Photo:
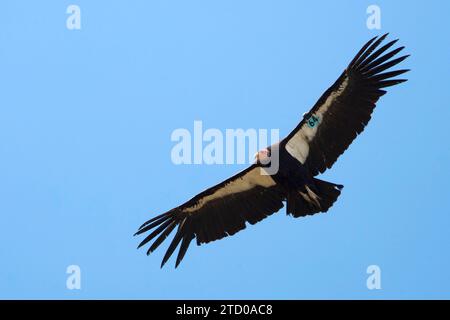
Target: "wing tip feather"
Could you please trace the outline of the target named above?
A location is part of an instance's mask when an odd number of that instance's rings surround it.
[[[384,63],[388,63],[397,59],[392,60],[390,59],[396,55],[405,48],[405,46],[401,46],[387,53],[384,52],[400,40],[399,39],[395,39],[380,47],[381,43],[386,39],[389,34],[388,32],[379,37],[374,37],[367,42],[356,55],[351,62],[347,68],[347,70],[351,70],[358,71],[364,73],[370,73],[374,69],[381,67]],[[395,63],[389,67],[395,65],[410,56],[410,54],[403,56]]]

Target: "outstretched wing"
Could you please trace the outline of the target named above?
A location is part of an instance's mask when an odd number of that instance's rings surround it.
[[[393,78],[408,71],[408,69],[384,72],[402,61],[409,56],[407,55],[392,59],[405,47],[400,47],[389,52],[384,53],[395,44],[397,40],[392,41],[379,48],[387,33],[379,38],[375,37],[365,44],[338,79],[321,97],[310,111],[304,115],[303,119],[300,123],[283,141],[288,152],[302,163],[306,165],[313,175],[324,172],[327,168],[331,168],[335,161],[349,146],[358,134],[362,132],[370,119],[373,110],[378,99],[387,92],[383,88],[395,85],[407,80]]]
[[[223,182],[199,194],[184,204],[171,210],[148,221],[138,229],[137,235],[153,230],[140,244],[139,248],[156,238],[146,253],[149,254],[157,248],[176,227],[178,229],[163,259],[161,267],[165,264],[181,241],[181,243],[176,262],[176,267],[181,262],[191,241],[196,237],[198,245],[223,238],[227,236],[232,235],[246,227],[246,222],[254,224],[282,208],[284,196],[282,191],[269,174],[263,174],[264,169],[255,164]]]

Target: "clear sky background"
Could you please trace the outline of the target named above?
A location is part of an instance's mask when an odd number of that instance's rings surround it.
[[[450,114],[448,17],[450,2],[370,1],[245,1],[22,1],[1,1],[0,20],[0,298],[365,298],[450,298],[450,175],[449,118]],[[245,167],[241,165],[173,165],[170,158],[172,131],[178,128],[192,129],[194,120],[202,120],[205,128],[279,128],[282,135],[287,135],[369,38],[388,31],[412,56],[401,66],[412,69],[407,83],[392,88],[380,101],[368,128],[322,178],[346,185],[341,196],[329,213],[301,219],[287,217],[284,210],[232,237],[201,247],[192,244],[181,266],[175,270],[173,258],[163,270],[159,268],[167,243],[150,256],[135,248],[141,239],[131,236],[142,222],[175,206]],[[81,30],[66,29],[66,7],[72,3],[81,7]],[[382,30],[368,30],[366,8],[373,3],[381,6]],[[81,290],[66,289],[66,267],[75,264],[81,267]],[[381,268],[381,290],[366,289],[367,267],[375,264]]]

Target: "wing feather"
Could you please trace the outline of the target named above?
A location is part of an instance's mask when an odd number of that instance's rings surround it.
[[[166,239],[177,225],[177,231],[166,252],[162,261],[161,267],[165,264],[176,249],[180,245],[176,261],[176,268],[182,260],[192,240],[196,238],[198,245],[217,240],[234,234],[246,227],[246,223],[254,224],[283,208],[284,193],[271,177],[258,165],[254,164],[245,170],[217,185],[204,191],[182,205],[154,218],[143,224],[136,234],[142,234],[154,230],[138,245],[141,247],[156,238],[148,250],[148,254],[152,252]]]
[[[406,59],[409,55],[393,58],[404,49],[404,46],[388,51],[398,40],[393,40],[379,47],[388,35],[386,34],[377,39],[375,37],[365,44],[338,79],[321,97],[310,111],[304,115],[303,119],[297,127],[282,142],[288,152],[302,163],[306,165],[312,175],[316,175],[331,167],[337,159],[349,146],[356,137],[362,132],[369,121],[374,108],[380,97],[387,92],[381,88],[386,88],[406,81],[406,79],[395,79],[395,77],[408,72],[409,69],[405,69],[383,72]]]

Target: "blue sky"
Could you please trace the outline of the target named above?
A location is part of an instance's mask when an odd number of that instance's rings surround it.
[[[449,132],[450,100],[448,60],[450,45],[447,41],[449,2],[436,0],[433,5],[402,1],[353,2],[245,1],[11,1],[2,1],[0,13],[0,140],[0,298],[284,298],[288,299],[309,298],[450,298],[450,267]],[[284,210],[232,237],[200,247],[192,245],[178,270],[171,259],[164,269],[159,268],[167,243],[149,257],[135,249],[140,239],[131,237],[140,223],[183,202],[195,194],[242,169],[243,165],[174,165],[170,158],[172,131],[178,128],[192,129],[195,120],[202,120],[205,128],[278,128],[285,136],[339,74],[367,39],[389,31],[412,56],[402,66],[412,69],[407,83],[393,88],[381,100],[367,129],[322,178],[346,185],[341,196],[329,213],[301,219],[287,217]],[[66,29],[66,7],[72,3],[81,6],[81,30]],[[382,30],[368,30],[366,8],[373,3],[381,6]],[[66,267],[75,264],[81,267],[81,290],[66,289]],[[366,267],[376,264],[381,268],[381,290],[366,289]]]

